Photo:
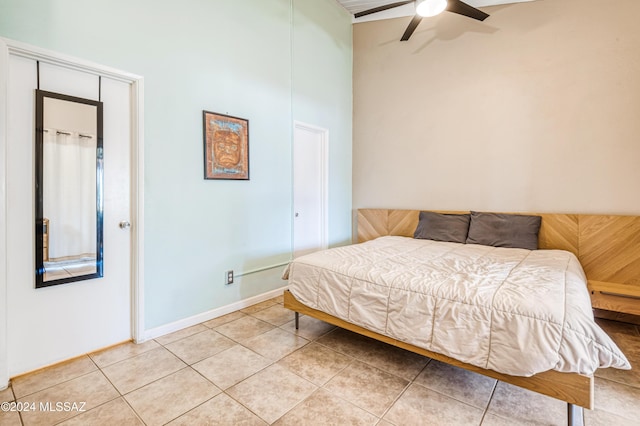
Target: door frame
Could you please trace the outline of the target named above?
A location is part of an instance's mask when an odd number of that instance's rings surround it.
[[[0,37],[0,390],[8,386],[7,309],[7,224],[7,160],[8,88],[10,83],[8,73],[10,55],[17,56],[112,79],[130,84],[131,92],[131,220],[133,225],[131,229],[131,309],[132,337],[136,343],[143,341],[145,328],[144,321],[144,81],[143,77],[116,69],[20,42]]]
[[[322,206],[321,211],[321,249],[328,249],[328,208],[329,204],[328,199],[329,155],[329,130],[325,128],[295,120],[292,138],[292,203],[291,216],[292,220],[291,249],[291,253],[292,259],[295,252],[295,190],[295,183],[293,174],[295,157],[296,139],[295,137],[297,129],[311,132],[320,135],[321,153],[320,163],[321,173],[321,202]]]

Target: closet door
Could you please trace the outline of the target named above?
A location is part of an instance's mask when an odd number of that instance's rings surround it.
[[[298,257],[327,247],[327,138],[327,130],[296,122],[294,129],[293,156],[293,204],[294,208],[293,229],[293,256]]]

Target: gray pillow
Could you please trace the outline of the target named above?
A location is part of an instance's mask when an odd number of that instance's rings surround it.
[[[538,235],[541,223],[541,216],[536,216],[509,214],[488,213],[476,212],[472,211],[468,236],[466,240],[466,244],[478,244],[499,247],[522,248],[532,250],[538,249]]]
[[[414,234],[414,238],[419,239],[425,239],[448,242],[465,243],[469,228],[470,218],[470,214],[444,214],[432,212],[421,211],[419,217],[419,223]]]

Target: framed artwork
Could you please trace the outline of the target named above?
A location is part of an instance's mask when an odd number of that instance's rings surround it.
[[[203,111],[204,155],[204,179],[211,179],[249,180],[249,124],[248,120],[207,111]]]

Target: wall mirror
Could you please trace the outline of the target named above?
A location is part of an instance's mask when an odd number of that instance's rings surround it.
[[[101,102],[44,91],[36,89],[35,204],[36,288],[102,277],[103,273],[103,107]]]

